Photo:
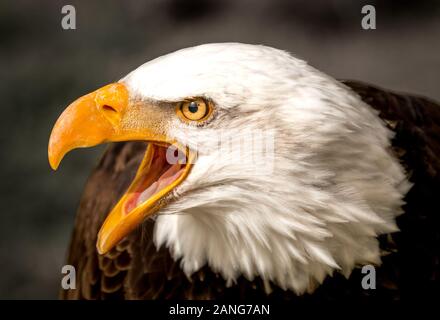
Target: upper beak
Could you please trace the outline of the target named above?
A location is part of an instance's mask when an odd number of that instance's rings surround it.
[[[90,147],[108,141],[120,141],[123,135],[121,128],[121,119],[127,108],[129,99],[128,92],[124,84],[114,83],[99,89],[78,99],[68,106],[58,119],[52,131],[49,142],[48,151],[49,162],[52,168],[56,170],[65,154],[75,148],[84,147]]]
[[[165,133],[167,115],[151,106],[143,107],[130,102],[129,93],[125,85],[121,83],[112,83],[80,98],[67,107],[56,122],[50,137],[48,149],[48,156],[51,167],[55,170],[66,153],[75,148],[82,147],[90,147],[108,141],[118,141],[141,140],[166,143],[175,143],[167,140]],[[109,250],[147,217],[157,210],[156,204],[147,202],[129,214],[125,214],[122,207],[129,195],[126,194],[107,217],[99,233],[97,246],[99,253],[104,253]],[[147,150],[144,162],[148,162],[151,152]]]

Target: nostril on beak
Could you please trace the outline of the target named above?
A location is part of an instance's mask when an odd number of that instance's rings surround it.
[[[120,113],[116,108],[112,106],[107,104],[102,104],[104,105],[99,106],[99,108],[101,112],[108,121],[114,125],[117,125],[119,122],[121,117]]]
[[[104,111],[108,111],[117,113],[118,111],[113,107],[109,105],[103,105],[102,108]]]
[[[120,121],[123,114],[128,105],[128,92],[124,84],[118,83],[113,83],[115,84],[110,84],[95,91],[95,104],[100,113],[110,121],[113,125],[117,125]]]

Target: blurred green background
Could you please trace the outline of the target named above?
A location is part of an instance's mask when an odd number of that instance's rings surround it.
[[[425,1],[285,0],[213,0],[85,1],[8,1],[0,0],[0,131],[1,146],[0,279],[0,299],[56,299],[60,283],[61,271],[74,220],[75,213],[86,178],[102,152],[103,147],[78,151],[68,155],[57,172],[52,172],[47,162],[47,144],[51,128],[57,117],[68,103],[80,96],[110,82],[116,81],[137,66],[153,58],[180,48],[210,42],[234,41],[269,45],[287,50],[334,77],[356,79],[374,83],[387,88],[421,94],[440,100],[440,1]],[[361,30],[361,9],[364,4],[374,4],[377,12],[377,30]],[[61,8],[68,3],[76,7],[76,30],[62,30],[61,25]]]

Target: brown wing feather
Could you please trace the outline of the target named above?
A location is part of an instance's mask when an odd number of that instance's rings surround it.
[[[440,189],[440,108],[438,104],[423,98],[393,93],[357,82],[348,81],[344,83],[353,89],[368,103],[377,110],[390,128],[396,132],[393,144],[396,154],[400,156],[411,175],[411,181],[416,183],[406,197],[405,213],[397,220],[402,232],[381,237],[380,242],[384,254],[383,264],[377,271],[377,290],[372,291],[362,290],[361,283],[362,274],[356,269],[348,280],[339,274],[327,279],[313,294],[298,297],[275,286],[266,284],[260,279],[251,282],[241,277],[234,286],[226,289],[224,280],[206,267],[188,279],[179,268],[179,263],[173,261],[166,249],[156,250],[152,241],[154,221],[148,219],[140,229],[133,232],[106,256],[99,256],[95,248],[97,233],[106,215],[127,188],[135,173],[145,150],[145,145],[138,142],[119,143],[111,145],[89,179],[80,204],[68,256],[68,263],[76,267],[78,278],[76,290],[61,291],[61,297],[65,299],[145,299],[168,298],[201,299],[228,298],[257,298],[313,300],[380,299],[394,300],[406,295],[427,295],[439,290],[439,255],[436,249],[440,235],[438,193]]]
[[[386,91],[377,87],[359,82],[353,81],[344,81],[343,83],[360,95],[362,99],[374,108],[379,111],[379,116],[386,122],[390,129],[396,132],[396,137],[394,140],[394,147],[409,149],[410,154],[406,157],[403,157],[404,162],[413,165],[422,165],[426,174],[432,177],[440,177],[440,105],[432,100],[414,95],[402,94]]]
[[[409,178],[413,185],[405,198],[404,214],[398,217],[397,222],[401,231],[381,238],[382,246],[388,254],[383,260],[382,272],[383,282],[391,285],[395,292],[395,296],[417,298],[424,297],[431,298],[440,294],[440,254],[437,246],[440,240],[440,105],[432,100],[418,96],[391,92],[363,83],[352,81],[344,82],[360,95],[363,100],[379,111],[380,116],[395,133],[393,145],[396,155],[400,157],[407,170]]]
[[[125,290],[123,286],[125,277],[132,264],[132,257],[133,253],[132,246],[133,236],[128,237],[113,250],[105,256],[99,256],[96,250],[96,244],[97,234],[107,214],[122,195],[130,183],[142,158],[145,144],[132,142],[124,144],[120,143],[111,145],[90,177],[85,188],[78,210],[68,256],[68,263],[76,267],[77,275],[77,290],[61,290],[61,297],[67,299],[96,299],[112,297],[124,297]]]

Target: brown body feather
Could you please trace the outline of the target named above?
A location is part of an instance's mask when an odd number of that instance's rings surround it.
[[[241,277],[235,285],[226,289],[225,281],[206,266],[189,279],[182,273],[178,262],[173,261],[167,249],[156,250],[152,240],[154,221],[148,219],[142,227],[132,233],[108,254],[100,257],[95,248],[98,231],[108,213],[129,185],[143,156],[146,144],[139,142],[118,143],[111,145],[90,177],[85,189],[78,212],[68,255],[68,263],[77,268],[77,290],[61,290],[61,299],[142,299],[173,298],[188,299],[255,298],[321,300],[394,300],[407,297],[417,297],[438,295],[440,290],[440,254],[438,248],[440,241],[440,105],[426,99],[409,95],[397,94],[358,82],[347,81],[343,82],[358,93],[364,101],[379,111],[379,115],[396,134],[393,141],[394,152],[399,156],[409,175],[409,179],[414,185],[405,198],[405,213],[397,219],[400,232],[379,237],[383,256],[381,266],[377,268],[377,290],[364,290],[361,285],[362,273],[357,268],[347,280],[340,273],[330,277],[310,295],[298,296],[257,279],[251,282]]]

